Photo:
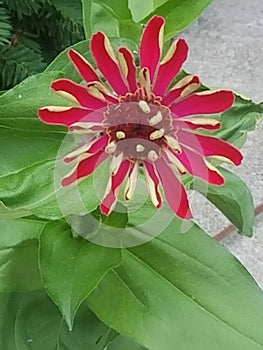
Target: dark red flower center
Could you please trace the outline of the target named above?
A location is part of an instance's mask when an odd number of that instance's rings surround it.
[[[172,117],[169,108],[161,104],[161,99],[151,94],[150,98],[145,96],[142,89],[138,89],[135,94],[129,93],[119,99],[120,101],[118,105],[109,104],[107,110],[104,115],[104,119],[103,123],[106,128],[106,131],[110,139],[108,150],[110,152],[123,153],[124,156],[131,159],[148,159],[152,161],[157,160],[160,156],[160,149],[167,146],[167,142],[166,137],[172,135],[173,128]]]

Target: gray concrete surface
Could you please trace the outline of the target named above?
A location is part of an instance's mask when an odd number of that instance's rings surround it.
[[[251,1],[243,0],[215,0],[197,21],[179,36],[186,38],[190,46],[190,54],[185,69],[200,76],[203,83],[211,87],[229,88],[249,97],[256,102],[263,101],[263,0],[255,0]],[[256,205],[263,203],[263,164],[262,160],[263,150],[263,123],[262,121],[257,130],[249,134],[248,140],[242,151],[244,155],[244,160],[242,165],[233,170],[247,183],[252,192]],[[240,238],[236,233],[223,243],[241,260],[263,288],[263,216],[261,215],[257,220],[254,239]],[[194,207],[203,208],[196,211],[198,215],[197,221],[203,228],[213,235],[229,225],[228,220],[215,208],[200,196],[194,195]]]

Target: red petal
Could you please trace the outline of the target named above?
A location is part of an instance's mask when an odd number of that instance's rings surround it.
[[[52,106],[50,107],[44,107],[40,109],[39,108],[38,114],[42,121],[49,124],[55,124],[69,126],[84,119],[84,121],[88,121],[89,120],[88,116],[95,111],[80,108],[76,107],[71,107],[71,108],[59,111],[60,110],[51,110],[56,106]],[[103,119],[103,115],[101,114],[100,120],[102,120]]]
[[[165,22],[164,17],[154,16],[148,23],[144,31],[141,42],[140,51],[140,63],[142,68],[146,67],[149,69],[151,81],[153,81],[156,69],[159,64],[162,52],[162,44],[163,30]]]
[[[200,81],[198,77],[196,76],[187,76],[180,81],[163,97],[162,102],[163,104],[168,106],[172,104],[176,99],[180,98],[183,93],[186,93],[187,89],[188,88],[194,84],[197,90],[200,85]]]
[[[162,198],[159,188],[160,181],[156,173],[156,171],[153,165],[153,164],[150,163],[146,161],[145,160],[144,165],[145,169],[152,180],[154,184],[155,197],[158,203],[156,207],[159,208],[162,206]],[[151,188],[148,188],[148,192],[149,194],[151,199],[152,199],[151,194],[149,193],[150,189]],[[147,181],[146,179],[146,183],[147,185]],[[154,202],[153,204],[155,205]]]
[[[130,168],[131,164],[129,160],[124,160],[120,166],[116,174],[112,176],[111,177],[111,185],[110,190],[106,195],[102,201],[100,208],[102,213],[105,215],[109,215],[113,209],[113,208],[117,201],[116,190],[120,187],[128,173]]]
[[[164,160],[160,158],[155,163],[160,177],[167,201],[169,205],[176,214],[180,217],[184,219],[192,219],[192,214],[190,209],[186,191],[184,187],[175,174],[168,164]]]
[[[54,81],[51,86],[54,90],[58,92],[59,91],[65,92],[71,95],[76,98],[80,105],[92,109],[99,109],[106,106],[106,102],[103,101],[91,95],[85,87],[72,81],[68,79],[60,79],[55,81]]]
[[[191,147],[192,148],[199,148],[204,156],[221,156],[227,158],[232,161],[235,165],[239,165],[242,161],[243,157],[240,151],[235,147],[229,143],[225,141],[215,137],[196,134],[191,133],[186,131],[180,130],[178,133],[179,142]]]
[[[129,85],[129,88],[130,92],[135,92],[137,88],[136,71],[136,67],[133,56],[129,49],[123,47],[119,49],[119,52],[123,55],[127,65],[128,69],[128,73],[126,78]]]
[[[153,91],[156,95],[162,96],[165,92],[173,80],[177,75],[181,69],[183,64],[187,58],[188,52],[188,45],[184,39],[180,39],[172,44],[172,48],[175,51],[170,53],[171,57],[164,58],[163,64],[161,61],[155,85]],[[169,50],[168,53],[169,55]]]
[[[182,147],[182,152],[179,154],[175,154],[176,156],[190,173],[194,176],[199,177],[208,182],[212,184],[218,185],[222,185],[224,183],[224,179],[220,173],[216,171],[209,168],[208,167],[203,156],[194,151],[193,151],[188,148],[181,145]]]
[[[125,83],[120,70],[119,65],[109,41],[105,34],[101,32],[99,32],[92,36],[91,43],[91,49],[94,56],[96,60],[98,67],[108,81],[112,87],[117,93],[121,95],[125,95],[128,91],[127,87]]]
[[[94,81],[100,81],[100,79],[99,77],[90,63],[81,55],[76,51],[74,49],[70,49],[68,53],[71,59],[78,71],[81,77],[88,83]]]
[[[177,117],[181,117],[189,115],[208,114],[212,114],[219,113],[223,112],[227,110],[233,105],[235,99],[234,92],[230,91],[221,90],[221,91],[210,92],[205,94],[203,93],[199,93],[193,94],[186,98],[172,105],[171,110]]]
[[[66,177],[62,180],[62,186],[66,187],[72,184],[78,180],[82,178],[87,177],[94,172],[97,167],[104,161],[108,158],[108,154],[102,150],[90,157],[82,160],[80,162],[77,166],[73,173]]]

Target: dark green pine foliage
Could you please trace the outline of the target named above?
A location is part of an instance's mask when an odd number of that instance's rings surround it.
[[[48,64],[60,52],[65,48],[85,38],[82,23],[82,17],[81,0],[0,0],[0,90],[7,90],[21,81],[30,75],[43,71]]]

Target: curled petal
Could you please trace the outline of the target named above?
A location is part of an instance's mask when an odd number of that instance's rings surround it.
[[[224,179],[220,172],[215,168],[209,167],[207,165],[206,161],[202,155],[184,146],[180,154],[176,154],[176,156],[185,167],[188,171],[188,172],[194,176],[199,177],[209,183],[217,185],[221,185],[224,184]]]
[[[153,82],[156,70],[159,64],[162,53],[163,39],[163,33],[165,21],[163,17],[154,16],[148,23],[144,31],[141,42],[140,51],[140,62],[142,68],[148,68],[150,73],[151,82]]]
[[[166,95],[162,98],[162,103],[168,106],[169,106],[177,100],[177,99],[186,97],[196,91],[200,86],[200,81],[198,77],[192,75],[188,75],[182,79],[175,85],[174,85],[172,89],[168,91]]]
[[[222,91],[207,91],[193,94],[186,98],[175,103],[171,106],[171,111],[178,117],[183,117],[188,115],[209,114],[214,114],[223,112],[229,109],[234,104],[235,97],[232,91],[220,90]]]
[[[94,56],[96,60],[98,67],[108,81],[117,94],[124,95],[129,91],[122,76],[118,61],[115,55],[112,47],[109,40],[103,32],[99,32],[92,36],[91,43],[91,49]]]
[[[93,173],[98,166],[108,158],[108,154],[102,150],[91,156],[80,161],[79,163],[72,173],[66,177],[62,180],[62,186],[66,187],[69,186],[79,180],[83,178],[87,177]]]
[[[161,194],[159,187],[160,183],[160,180],[152,163],[145,161],[144,164],[144,171],[146,183],[147,188],[149,196],[153,204],[156,208],[160,208],[161,207],[163,202]]]
[[[91,155],[96,153],[104,149],[106,146],[109,140],[108,134],[107,136],[106,134],[101,137],[97,139],[96,138],[93,142],[85,143],[87,144],[81,146],[75,150],[73,151],[64,158],[64,161],[67,163],[71,162],[77,159],[80,155],[84,154],[88,154]]]
[[[88,83],[94,81],[100,81],[100,79],[99,77],[90,63],[81,55],[76,51],[74,49],[70,49],[68,53],[70,55],[69,56],[77,69],[81,77]]]
[[[99,109],[106,106],[106,102],[96,97],[89,93],[88,89],[83,86],[72,81],[68,79],[61,79],[54,81],[51,86],[54,90],[58,93],[62,92],[62,97],[64,92],[65,93],[69,95],[74,97],[78,102],[79,104],[83,106],[94,110]]]
[[[186,191],[184,187],[175,174],[171,168],[164,159],[160,158],[155,162],[158,173],[160,177],[167,201],[169,205],[176,214],[180,217],[184,219],[192,219],[192,214],[189,205],[188,199]]]
[[[75,123],[81,120],[88,120],[91,113],[95,113],[91,110],[90,110],[78,107],[71,107],[49,106],[45,106],[47,107],[40,108],[38,112],[39,116],[41,120],[48,124],[64,125],[69,127],[70,125]],[[103,116],[101,116],[102,120]]]
[[[188,52],[188,45],[184,39],[180,39],[173,42],[171,46],[163,60],[160,65],[157,76],[153,91],[157,96],[163,96],[163,95],[173,80],[181,69],[183,64],[187,58]]]
[[[116,192],[121,185],[125,179],[129,171],[131,164],[132,163],[128,160],[124,160],[120,166],[116,174],[112,175],[110,180],[109,187],[108,185],[109,190],[104,197],[100,206],[101,212],[105,215],[109,215],[112,211],[117,201],[117,197]]]
[[[130,50],[124,47],[123,47],[119,49],[119,54],[118,56],[120,65],[123,75],[126,79],[128,83],[130,92],[135,92],[137,88],[136,71],[136,67],[133,56]]]
[[[225,141],[215,137],[191,133],[183,130],[178,130],[178,138],[180,142],[192,148],[200,148],[203,155],[207,157],[212,156],[220,156],[228,159],[236,165],[241,164],[243,157],[240,151],[235,147],[231,144]]]

